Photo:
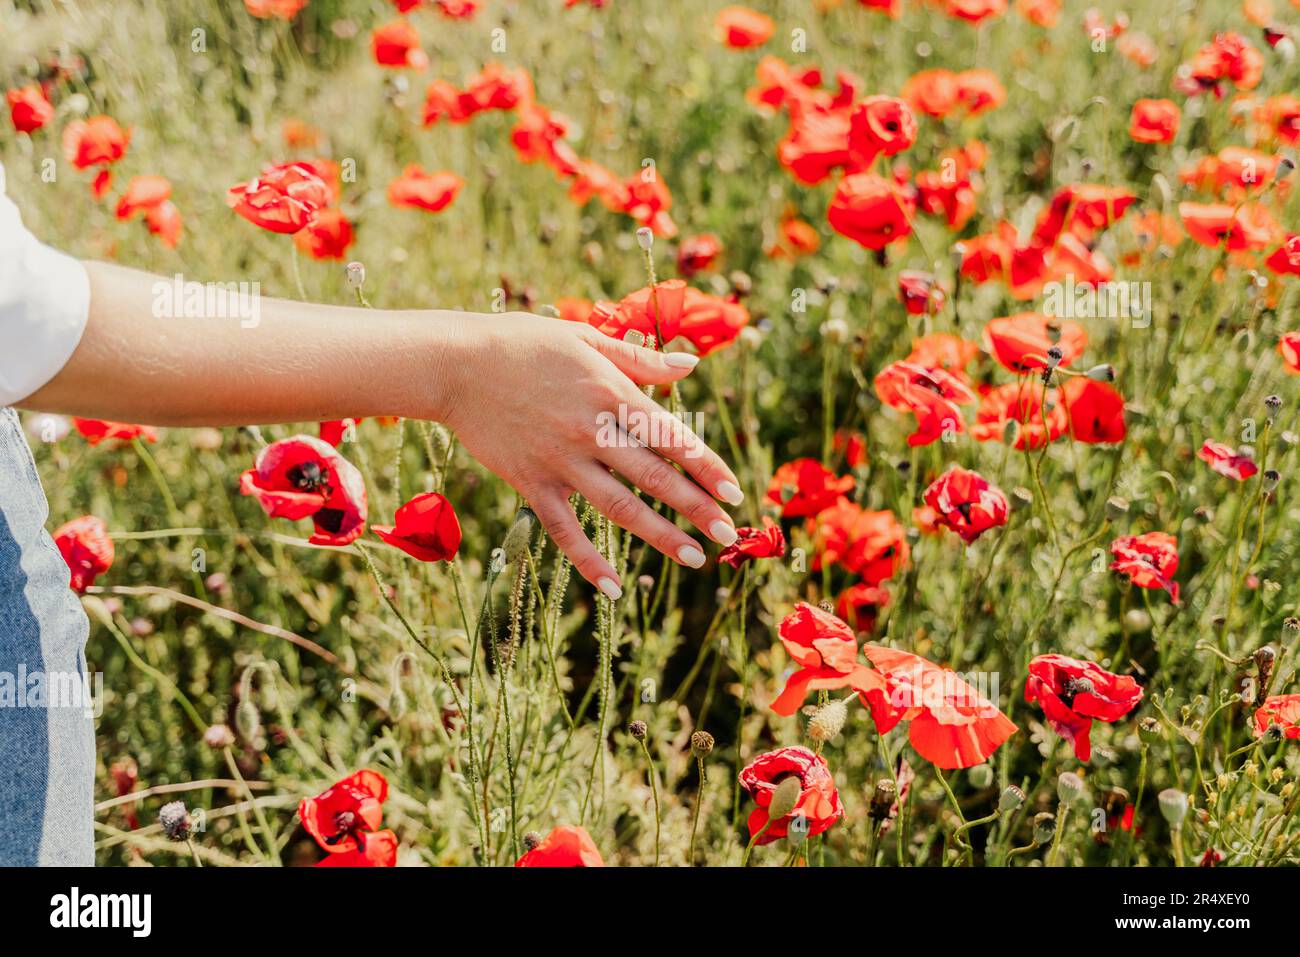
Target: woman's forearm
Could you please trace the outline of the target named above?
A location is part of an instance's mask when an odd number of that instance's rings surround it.
[[[118,266],[93,262],[86,264],[91,289],[89,321],[74,355],[52,380],[20,404],[31,409],[163,426],[228,425],[322,420],[390,413],[440,419],[445,409],[447,355],[457,338],[458,314],[433,311],[393,312],[295,302],[254,295],[252,289],[189,284]]]

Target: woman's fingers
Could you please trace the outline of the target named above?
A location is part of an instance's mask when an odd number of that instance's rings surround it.
[[[680,564],[693,568],[700,568],[705,562],[705,555],[695,540],[652,509],[633,492],[595,462],[573,478],[575,486],[600,512],[616,524],[645,541]]]
[[[641,491],[661,501],[686,518],[714,541],[725,547],[733,543],[738,537],[732,520],[714,499],[657,453],[639,445],[628,445],[627,447],[601,449],[600,459],[613,468]]]
[[[661,352],[609,337],[590,327],[584,327],[581,337],[636,383],[643,385],[664,384],[682,379],[693,370],[698,363],[698,357],[688,352]]]
[[[532,509],[556,546],[567,556],[582,577],[598,588],[612,600],[619,598],[623,592],[615,569],[599,552],[585,534],[565,495],[558,489],[547,489],[524,495]]]
[[[738,505],[745,499],[735,475],[716,453],[682,420],[672,415],[638,390],[628,390],[626,420],[622,425],[628,435],[639,443],[654,449],[667,459],[678,464],[704,489],[717,498],[732,505]]]

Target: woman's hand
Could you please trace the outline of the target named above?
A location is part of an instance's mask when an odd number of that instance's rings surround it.
[[[567,499],[576,490],[606,517],[686,567],[699,568],[706,559],[697,542],[655,511],[610,471],[684,515],[707,536],[724,547],[737,539],[734,525],[714,497],[734,505],[744,500],[735,475],[691,430],[646,395],[637,385],[661,385],[685,378],[699,361],[688,352],[662,353],[610,338],[587,325],[522,313],[455,316],[439,377],[443,380],[438,417],[453,429],[476,459],[515,488],[528,502],[558,547],[569,557],[581,575],[613,599],[622,594],[616,571],[586,537]]]

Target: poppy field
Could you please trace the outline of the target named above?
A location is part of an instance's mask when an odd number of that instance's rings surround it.
[[[173,866],[1273,866],[1300,863],[1300,510],[1292,493],[1300,436],[1300,216],[1293,154],[1300,141],[1300,1],[774,0],[740,8],[715,0],[123,0],[113,3],[0,0],[0,151],[10,194],[37,237],[75,255],[146,269],[162,278],[170,335],[204,336],[204,323],[240,322],[256,343],[258,296],[362,307],[542,314],[700,361],[684,379],[645,392],[728,462],[739,483],[718,493],[734,523],[694,556],[667,558],[575,493],[571,507],[619,581],[585,582],[517,491],[475,460],[446,423],[387,417],[187,429],[23,412],[56,541],[91,622],[86,661],[101,676],[95,830],[98,863]],[[213,318],[189,284],[227,283],[249,312]],[[502,376],[459,401],[491,404],[522,383]],[[645,503],[692,529],[641,489]]]

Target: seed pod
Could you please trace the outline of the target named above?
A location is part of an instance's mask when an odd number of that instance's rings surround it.
[[[693,733],[691,737],[691,746],[693,754],[698,760],[708,756],[714,748],[715,741],[712,735],[706,731],[700,730]]]
[[[1180,825],[1186,816],[1188,809],[1188,796],[1183,792],[1172,788],[1168,788],[1161,791],[1158,795],[1158,802],[1162,815],[1169,824],[1176,827]]]
[[[1033,835],[1035,845],[1051,844],[1056,828],[1056,819],[1054,815],[1048,812],[1043,812],[1035,815]]]
[[[1129,512],[1129,504],[1127,500],[1118,496],[1113,496],[1108,498],[1105,504],[1106,517],[1112,521],[1116,521]]]
[[[1083,800],[1086,795],[1086,787],[1082,778],[1074,772],[1065,772],[1058,777],[1057,791],[1058,797],[1063,805],[1072,806]]]
[[[1107,364],[1103,364],[1090,368],[1086,373],[1087,378],[1095,381],[1106,382],[1113,382],[1117,376],[1113,365]]]
[[[158,812],[158,822],[168,839],[177,842],[187,840],[191,832],[191,823],[188,810],[184,802],[177,800],[164,805]]]
[[[999,799],[998,810],[1000,814],[1007,814],[1015,811],[1026,801],[1026,796],[1021,788],[1015,785],[1009,785],[1002,793]]]
[[[646,738],[648,731],[646,722],[641,720],[634,720],[629,724],[628,729],[631,736],[638,741],[642,741]]]
[[[645,252],[649,252],[653,249],[654,241],[654,235],[651,229],[647,227],[639,227],[636,231],[636,240],[640,248]]]
[[[894,780],[884,779],[877,783],[871,798],[869,809],[869,815],[872,820],[879,822],[889,817],[892,808],[896,801],[897,795],[897,789]]]

